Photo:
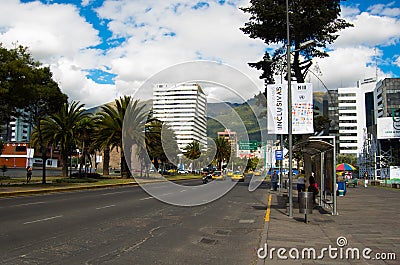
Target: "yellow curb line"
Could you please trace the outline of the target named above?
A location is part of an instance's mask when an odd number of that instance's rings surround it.
[[[270,194],[268,199],[268,203],[265,217],[265,222],[269,222],[270,220],[270,209],[272,198],[272,194]]]

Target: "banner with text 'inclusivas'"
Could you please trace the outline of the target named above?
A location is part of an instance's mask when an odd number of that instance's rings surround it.
[[[313,133],[313,93],[312,84],[308,83],[291,83],[292,95],[292,134],[306,134]],[[287,84],[273,84],[267,86],[267,96],[268,118],[268,133],[275,134],[288,134],[288,88]]]

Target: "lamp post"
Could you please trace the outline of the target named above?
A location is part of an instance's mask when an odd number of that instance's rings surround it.
[[[292,185],[293,171],[292,165],[293,157],[293,148],[292,125],[292,102],[291,79],[291,53],[290,46],[291,48],[290,36],[290,32],[289,9],[289,0],[286,0],[286,11],[287,33],[287,46],[286,50],[287,62],[287,68],[288,90],[288,138],[289,160],[289,170],[288,174],[289,186],[288,193],[289,191],[289,217],[293,217],[293,189]],[[315,43],[315,40],[309,40],[299,45],[300,49],[305,48]],[[297,51],[299,50],[294,50]]]
[[[292,163],[293,157],[292,134],[292,103],[291,80],[291,67],[290,44],[290,35],[289,12],[289,0],[286,0],[286,11],[287,33],[287,47],[286,51],[287,55],[287,66],[288,88],[288,131],[289,165],[289,170],[288,174],[289,174],[288,178],[289,182],[289,217],[293,217],[293,199],[292,176]]]

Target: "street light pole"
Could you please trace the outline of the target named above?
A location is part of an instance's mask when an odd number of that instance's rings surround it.
[[[293,158],[292,133],[292,103],[291,80],[291,67],[290,44],[290,35],[289,12],[289,0],[286,0],[286,11],[287,33],[287,50],[286,48],[287,56],[287,68],[288,90],[288,131],[289,165],[289,170],[288,174],[289,174],[288,178],[289,182],[289,217],[293,217],[293,200],[292,177],[292,162]]]

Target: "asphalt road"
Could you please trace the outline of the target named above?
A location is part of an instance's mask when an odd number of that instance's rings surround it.
[[[264,185],[252,193],[248,191],[248,178],[245,183],[239,183],[228,193],[214,202],[199,206],[185,207],[175,206],[161,202],[145,192],[139,187],[127,187],[9,198],[0,198],[0,264],[212,264],[255,264],[257,260],[257,250],[259,246],[261,233],[264,227],[264,219],[267,202],[267,190]],[[193,180],[179,183],[187,186],[200,185],[201,180]],[[163,191],[165,183],[148,184]],[[171,192],[166,190],[165,197]]]

